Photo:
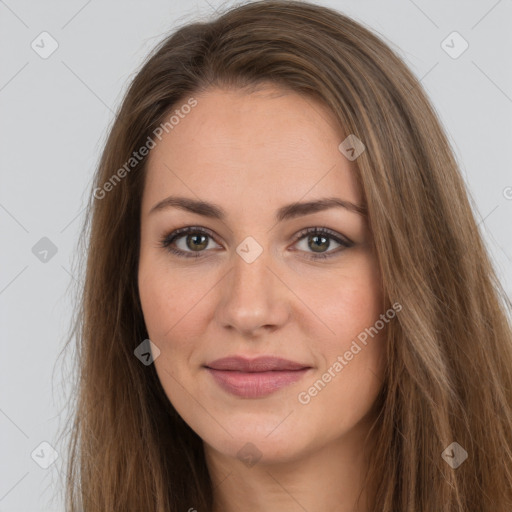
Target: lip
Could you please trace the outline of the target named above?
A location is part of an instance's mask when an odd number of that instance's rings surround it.
[[[258,398],[267,396],[301,379],[312,368],[308,365],[277,357],[263,356],[253,359],[249,359],[237,356],[231,356],[208,363],[205,367],[220,387],[233,395],[245,398]]]

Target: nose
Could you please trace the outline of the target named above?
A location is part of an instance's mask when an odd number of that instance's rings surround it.
[[[234,330],[245,336],[254,337],[267,331],[272,332],[285,324],[290,316],[290,309],[289,292],[283,281],[276,276],[277,272],[272,269],[269,252],[264,250],[255,261],[249,263],[237,254],[233,256],[233,267],[220,285],[222,290],[216,313],[217,320],[223,328]]]

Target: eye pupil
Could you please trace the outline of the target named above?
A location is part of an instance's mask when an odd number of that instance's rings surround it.
[[[188,235],[187,238],[187,245],[189,248],[194,250],[199,249],[203,249],[208,245],[207,240],[207,236],[202,234],[195,234],[191,235]],[[198,238],[202,238],[204,240],[201,242],[196,242],[197,237]],[[192,246],[188,243],[191,239],[193,239]]]
[[[324,236],[316,235],[310,237],[310,240],[313,239],[316,241],[312,243],[314,244],[308,244],[311,249],[316,252],[322,252],[320,251],[315,250],[320,247],[321,248],[322,243],[317,243],[317,239],[321,239],[325,242],[322,244],[327,246],[323,248],[326,249],[329,247],[328,238]]]

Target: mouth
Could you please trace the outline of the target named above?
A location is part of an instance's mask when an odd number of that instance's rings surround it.
[[[216,360],[204,366],[206,369],[220,387],[225,391],[236,396],[246,398],[259,398],[267,396],[302,379],[307,372],[313,368],[311,366],[286,359],[268,356],[259,357],[255,359],[248,359],[236,356]]]

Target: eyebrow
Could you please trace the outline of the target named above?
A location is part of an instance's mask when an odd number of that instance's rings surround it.
[[[307,202],[298,202],[283,206],[276,213],[275,220],[278,222],[314,213],[336,207],[345,209],[363,216],[366,216],[366,208],[346,200],[334,197],[330,197]],[[215,204],[200,200],[176,196],[169,196],[152,207],[149,214],[168,209],[173,207],[214,219],[225,220],[227,216],[226,212],[219,206]]]

